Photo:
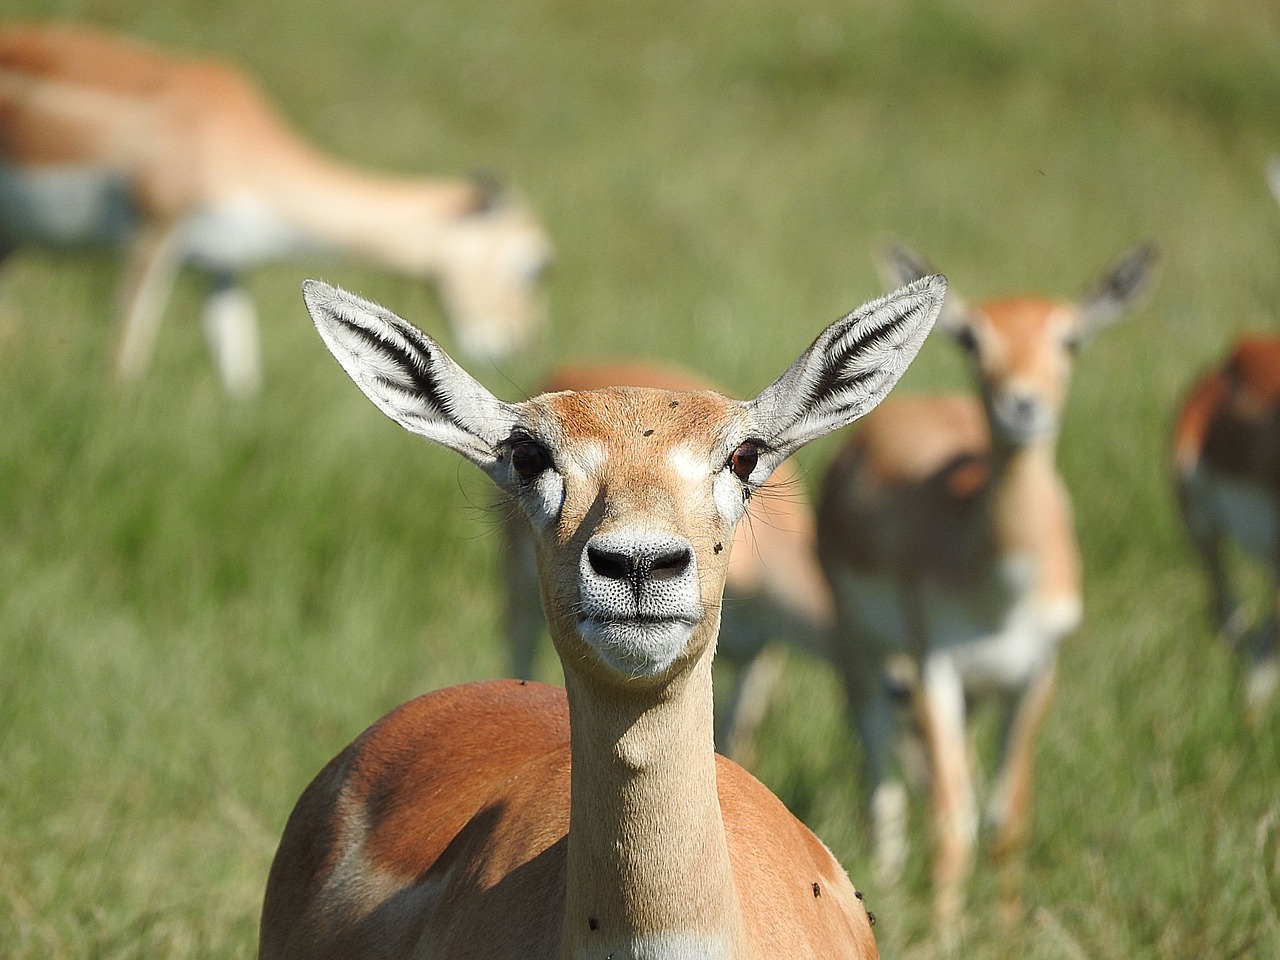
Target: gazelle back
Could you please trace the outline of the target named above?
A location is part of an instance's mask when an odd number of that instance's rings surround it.
[[[120,246],[127,254],[118,297],[121,329],[116,372],[122,380],[138,377],[150,362],[165,305],[180,269],[189,264],[209,281],[203,321],[225,385],[232,393],[252,393],[262,378],[256,310],[239,282],[244,272],[260,264],[301,256],[355,259],[417,279],[434,281],[462,351],[479,359],[504,355],[527,341],[546,313],[541,276],[552,252],[545,230],[523,203],[485,184],[440,177],[399,178],[366,171],[328,157],[293,131],[246,76],[227,63],[166,53],[130,39],[72,24],[0,23],[0,258],[26,245],[76,249],[97,245]]]

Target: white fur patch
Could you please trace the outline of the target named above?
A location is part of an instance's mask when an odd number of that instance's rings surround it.
[[[954,659],[967,692],[976,695],[1023,688],[1054,655],[1062,638],[1079,624],[1081,609],[1078,598],[1064,597],[1043,603],[1030,592],[1032,567],[1026,562],[1015,558],[1004,564],[1000,577],[981,591],[953,592],[925,584],[918,591],[929,650],[948,652]],[[834,579],[833,586],[844,618],[855,623],[866,639],[859,640],[883,653],[908,649],[913,618],[907,608],[908,599],[899,585],[889,579],[843,574]]]
[[[596,945],[578,952],[573,960],[600,960],[604,957],[610,957],[614,960],[729,960],[733,955],[728,943],[724,939],[694,934],[663,933],[639,936],[624,942]]]
[[[589,477],[597,475],[604,467],[608,459],[608,452],[606,447],[601,441],[583,440],[577,442],[570,451],[565,452],[569,462],[565,464],[566,469],[570,466]]]
[[[683,484],[688,485],[700,484],[708,473],[708,466],[705,457],[698,454],[686,445],[680,445],[670,450],[667,455],[667,459],[672,469]]]
[[[206,267],[217,270],[239,271],[257,264],[307,254],[321,254],[327,252],[321,243],[283,218],[267,205],[249,196],[231,198],[217,206],[193,212],[183,225],[183,247],[188,259]]]
[[[553,470],[547,470],[535,481],[524,502],[526,512],[532,525],[539,530],[545,530],[559,518],[564,503],[565,486],[563,477]]]
[[[723,519],[732,524],[738,523],[746,509],[746,498],[742,483],[727,470],[722,470],[713,481],[713,500],[717,510]]]

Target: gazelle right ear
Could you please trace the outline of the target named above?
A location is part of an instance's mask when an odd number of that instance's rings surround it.
[[[926,258],[909,246],[897,240],[891,240],[884,245],[877,259],[877,270],[885,286],[890,289],[904,286],[937,273]],[[948,290],[937,321],[938,327],[963,341],[971,337],[970,312],[968,304],[954,291]]]
[[[1150,288],[1158,259],[1158,252],[1154,244],[1146,243],[1125,252],[1104,274],[1078,304],[1078,322],[1072,336],[1073,344],[1079,346],[1102,329],[1112,324],[1141,300]]]
[[[829,326],[778,380],[745,406],[767,448],[762,453],[763,477],[800,446],[847,424],[873,409],[888,393],[914,359],[941,310],[946,290],[946,278],[936,275],[923,278],[884,297],[868,303]]]
[[[309,280],[303,283],[303,298],[323,341],[351,378],[378,408],[407,430],[447,446],[490,473],[497,461],[500,442],[507,438],[516,421],[512,406],[501,402],[463,370],[432,339],[387,309],[321,281]]]

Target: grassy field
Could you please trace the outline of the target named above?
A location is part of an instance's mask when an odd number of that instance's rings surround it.
[[[530,357],[476,374],[507,397],[529,390],[554,357],[651,354],[697,366],[745,396],[765,385],[830,319],[879,292],[871,252],[889,234],[918,245],[970,296],[1021,288],[1075,294],[1127,245],[1151,237],[1163,248],[1162,277],[1149,304],[1083,355],[1060,457],[1075,498],[1087,572],[1085,625],[1064,649],[1061,690],[1039,752],[1039,793],[1029,854],[1026,925],[1001,933],[987,869],[974,882],[964,955],[981,958],[1280,957],[1280,706],[1253,730],[1241,720],[1237,668],[1206,625],[1200,580],[1174,520],[1165,454],[1172,407],[1192,377],[1242,330],[1276,327],[1280,314],[1280,214],[1261,177],[1267,155],[1280,151],[1280,16],[1271,0],[1006,0],[831,4],[819,2],[461,0],[301,3],[272,0],[7,0],[6,12],[75,17],[175,46],[235,55],[306,134],[342,156],[392,170],[500,171],[541,210],[558,244],[551,331]],[[300,306],[299,279],[316,273],[381,300],[449,342],[431,292],[373,271],[333,264],[263,269],[250,282],[265,318],[267,389],[241,406],[223,399],[196,329],[197,285],[179,287],[151,374],[134,390],[107,388],[114,262],[28,252],[13,257],[0,272],[0,958],[251,957],[268,863],[293,800],[323,762],[383,711],[423,690],[504,672],[496,611],[496,537],[483,478],[449,454],[412,439],[371,408],[326,354]],[[830,844],[870,899],[885,956],[930,958],[924,828],[904,888],[876,889],[858,817],[857,764],[838,685],[825,667],[794,654],[764,731],[757,773]],[[941,338],[926,348],[902,390],[962,384],[956,350]],[[833,449],[828,441],[802,453],[811,482]]]

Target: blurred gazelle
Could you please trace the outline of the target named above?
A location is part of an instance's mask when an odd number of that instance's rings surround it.
[[[987,807],[998,859],[1009,862],[1002,900],[1008,917],[1019,912],[1016,864],[1028,827],[1033,750],[1053,689],[1058,644],[1081,620],[1080,567],[1068,493],[1055,465],[1055,447],[1076,349],[1119,317],[1144,287],[1154,253],[1145,247],[1127,254],[1084,299],[1071,303],[1034,297],[1002,298],[971,307],[950,292],[939,322],[971,356],[981,394],[910,397],[885,403],[855,431],[828,471],[819,505],[819,549],[834,590],[838,624],[832,655],[844,673],[855,727],[864,749],[877,868],[887,882],[899,874],[907,852],[905,787],[893,770],[901,717],[896,702],[913,699],[933,791],[935,926],[949,936],[960,913],[978,828],[977,802],[965,735],[967,704],[976,697],[996,697],[1004,714],[999,770]],[[927,272],[921,257],[904,247],[893,247],[886,260],[893,281],[909,281]]]
[[[1200,378],[1187,396],[1176,421],[1173,450],[1178,495],[1184,521],[1208,576],[1214,617],[1224,637],[1234,646],[1247,646],[1246,710],[1255,721],[1280,684],[1280,499],[1280,335],[1256,335],[1240,339],[1224,362]],[[1232,541],[1263,565],[1271,581],[1273,607],[1269,616],[1251,630],[1231,587],[1226,550]]]
[[[330,255],[358,259],[405,275],[436,281],[461,348],[477,358],[496,356],[521,344],[543,312],[540,276],[551,252],[545,233],[521,204],[470,181],[379,176],[341,164],[296,136],[243,74],[220,62],[177,57],[77,25],[0,24],[0,259],[23,244],[59,247],[120,246],[127,251],[118,307],[122,321],[116,375],[133,379],[148,366],[162,315],[179,270],[186,263],[206,273],[211,287],[203,309],[206,331],[225,386],[234,393],[252,392],[262,379],[256,311],[237,281],[245,269],[277,259]]]
[[[916,353],[941,306],[946,283],[938,276],[866,305],[830,326],[774,384],[746,403],[714,393],[630,388],[546,394],[518,404],[499,401],[414,327],[376,305],[316,282],[306,284],[306,302],[327,345],[374,404],[408,430],[444,444],[480,467],[522,512],[531,530],[547,620],[565,673],[565,690],[516,680],[473,684],[430,693],[390,713],[351,744],[306,789],[288,822],[267,883],[260,946],[261,958],[533,958],[641,960],[876,957],[869,919],[845,873],[822,844],[749,774],[713,752],[711,666],[733,533],[750,495],[794,449],[867,413],[888,391]]]
[[[736,668],[730,688],[720,696],[725,706],[717,711],[717,748],[745,766],[753,760],[756,734],[783,663],[781,651],[770,643],[782,640],[813,656],[825,657],[833,615],[830,591],[817,559],[815,515],[793,460],[783,461],[748,502],[746,518],[736,528],[726,582],[717,659]],[[532,547],[523,518],[510,511],[504,522],[504,585],[507,603],[507,635],[516,677],[532,677],[537,645],[544,628]],[[702,378],[671,366],[642,361],[561,364],[545,381],[546,392],[593,390],[616,386],[646,387],[687,392],[714,388]],[[725,679],[717,676],[718,691]]]

